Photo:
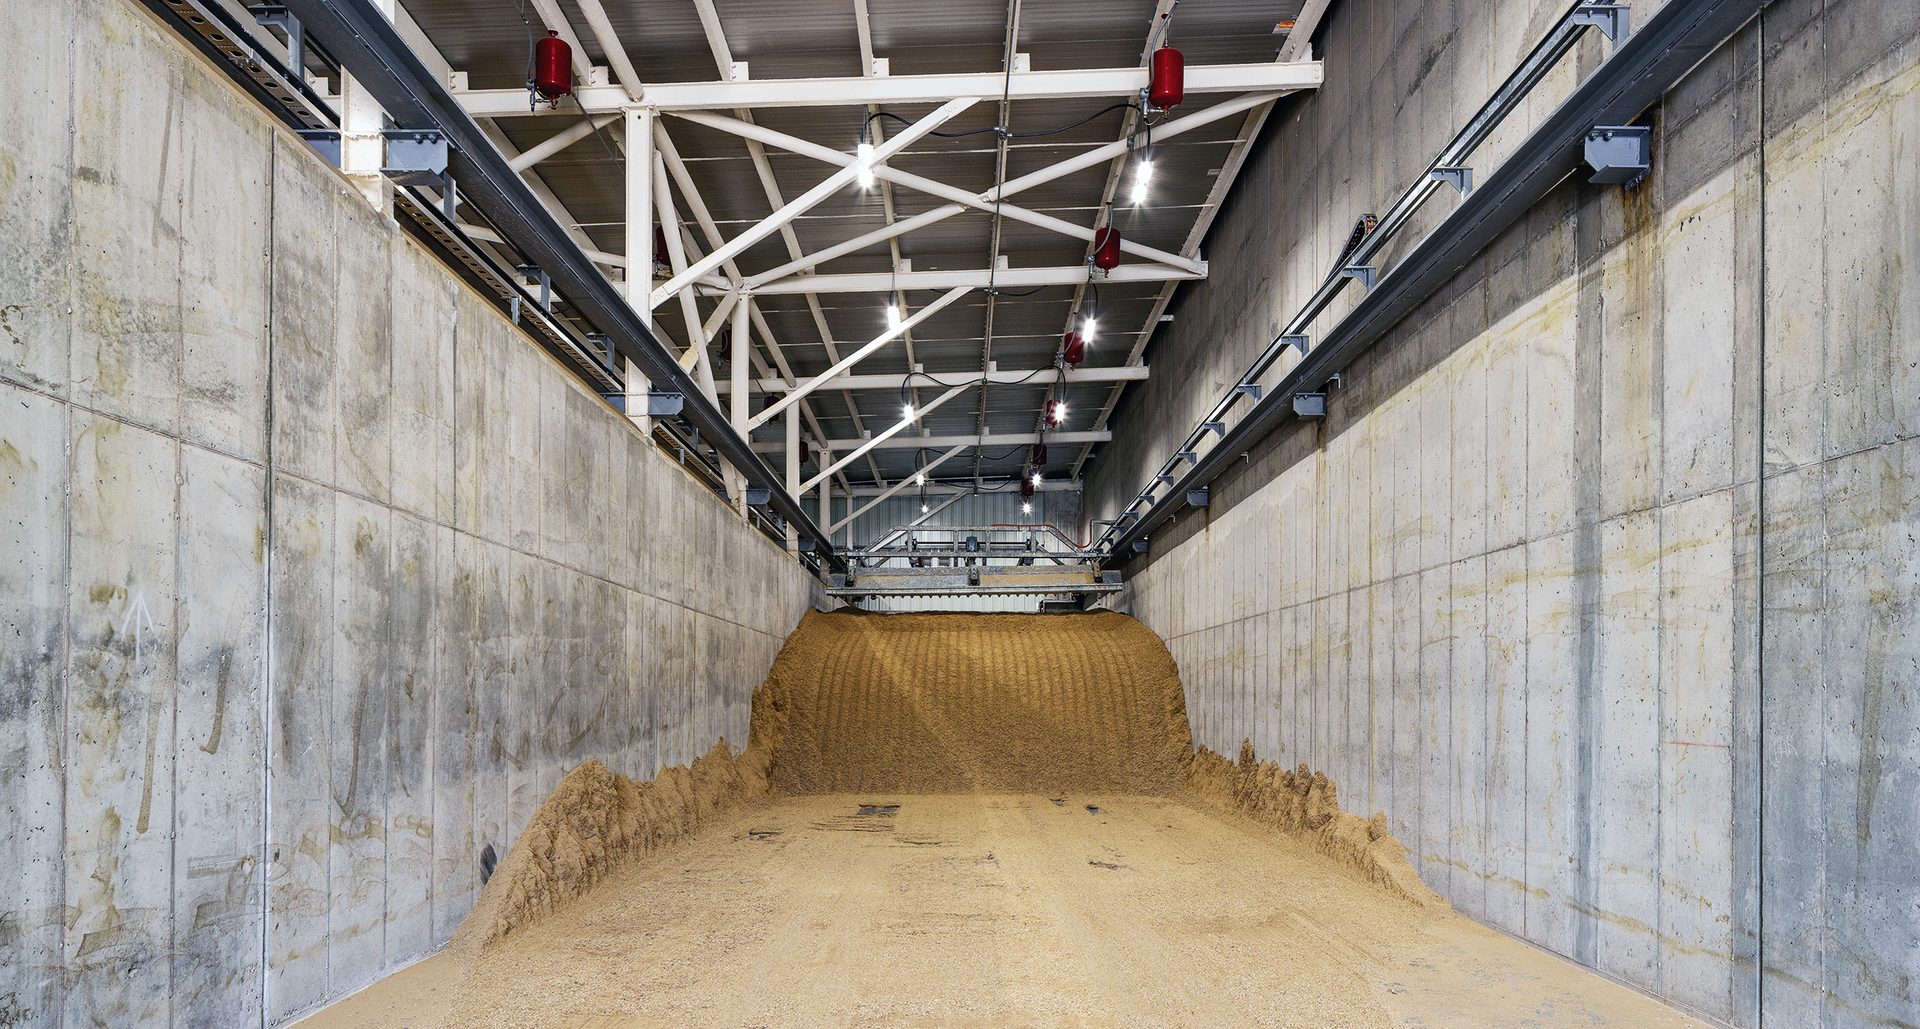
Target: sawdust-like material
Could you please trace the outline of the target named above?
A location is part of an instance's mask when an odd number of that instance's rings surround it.
[[[1449,904],[1421,880],[1406,855],[1403,845],[1388,833],[1383,812],[1369,819],[1339,809],[1336,785],[1323,773],[1311,771],[1305,763],[1290,772],[1274,761],[1256,761],[1251,741],[1243,741],[1237,763],[1202,746],[1191,761],[1187,782],[1188,795],[1214,808],[1237,812],[1311,845],[1315,850],[1390,893],[1423,908],[1447,908]]]
[[[456,953],[474,953],[533,923],[628,862],[673,843],[746,798],[768,794],[946,793],[1103,794],[1174,796],[1242,814],[1309,844],[1322,854],[1417,907],[1444,907],[1446,902],[1423,884],[1379,815],[1372,822],[1339,810],[1335,785],[1322,774],[1255,761],[1249,743],[1237,764],[1192,743],[1178,672],[1164,643],[1140,622],[1114,612],[1062,615],[963,614],[885,615],[810,612],[791,636],[753,699],[748,750],[735,758],[723,740],[689,767],[669,767],[650,782],[635,781],[591,760],[571,771],[533,816],[449,945]]]
[[[1111,612],[1076,614],[869,614],[857,612],[811,613],[792,634],[755,700],[756,730],[774,732],[771,775],[774,789],[784,795],[882,791],[913,793],[1038,793],[1101,792],[1168,795],[1182,784],[1192,747],[1182,691],[1172,657],[1157,635],[1129,616]]]
[[[546,915],[558,905],[581,894],[629,860],[678,841],[745,798],[766,793],[766,750],[752,747],[736,758],[724,739],[689,767],[677,765],[662,770],[653,780],[642,782],[613,772],[592,759],[571,770],[538,809],[485,886],[477,902],[448,945],[451,952],[470,954],[497,942]]]

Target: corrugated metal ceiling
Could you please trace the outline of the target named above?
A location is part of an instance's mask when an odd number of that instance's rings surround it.
[[[855,0],[714,0],[732,59],[748,62],[754,79],[861,75]],[[1000,71],[1008,15],[1006,0],[866,0],[873,48],[897,74]],[[1154,0],[1020,0],[1018,45],[1035,70],[1136,66],[1146,42]],[[532,4],[518,0],[404,0],[407,10],[454,68],[465,71],[473,88],[514,88],[525,79],[530,28],[542,28]],[[1112,219],[1127,239],[1173,252],[1181,248],[1234,144],[1241,121],[1237,116],[1155,146],[1153,200],[1143,208],[1127,204],[1125,178]],[[713,81],[721,77],[693,0],[602,0],[608,17],[640,75],[650,81]],[[618,141],[605,129],[538,165],[535,171],[598,248],[618,254],[624,246],[624,176]],[[1297,14],[1301,0],[1185,0],[1177,9],[1171,36],[1192,65],[1272,60],[1281,42],[1274,25]],[[732,135],[669,116],[664,122],[724,236],[732,236],[766,217],[774,209],[743,143]],[[994,306],[991,356],[1002,370],[1049,366],[1072,309],[1073,287],[1048,287],[1023,296],[1001,295]],[[912,356],[934,375],[979,371],[985,347],[988,299],[977,292],[930,317],[912,333]],[[969,211],[899,238],[900,251],[916,271],[988,268],[993,217]],[[957,139],[926,137],[892,160],[894,167],[977,193],[994,185],[995,147],[989,133]],[[845,189],[791,225],[802,252],[813,252],[887,224],[880,190]],[[1118,365],[1149,317],[1160,285],[1107,283],[1098,288],[1102,334],[1087,363]],[[758,303],[785,359],[803,377],[831,364],[805,296],[762,296]],[[1125,114],[1112,110],[1067,133],[1010,142],[1006,174],[1016,178],[1118,138]],[[1010,202],[1089,228],[1095,226],[1110,165],[1103,164],[1021,193]],[[753,113],[760,125],[844,152],[852,150],[864,115],[859,107],[764,109]],[[810,402],[824,431],[833,438],[857,437],[855,414],[874,432],[898,419],[901,398],[885,390],[851,394],[816,393]],[[817,306],[842,353],[884,330],[886,295],[820,295]],[[1074,265],[1086,256],[1077,240],[1008,219],[1001,224],[1002,253],[1013,267]],[[985,424],[994,433],[1031,432],[1047,394],[1045,387],[997,384],[988,391]],[[1098,113],[1111,98],[1015,101],[1008,124],[1016,132],[1060,126]],[[783,197],[794,198],[833,171],[821,162],[767,148]],[[922,419],[929,435],[970,434],[979,426],[980,400],[969,392]],[[523,151],[583,117],[579,113],[505,119],[496,124]],[[885,243],[817,267],[821,273],[886,272],[892,263]],[[1108,387],[1066,388],[1070,429],[1090,428]],[[777,232],[736,258],[748,275],[786,263],[791,255]],[[911,474],[917,459],[913,449],[878,449],[872,463],[888,481]],[[1024,455],[995,447],[980,464],[981,475],[993,481],[1018,472]],[[907,347],[890,345],[861,364],[862,373],[908,371]],[[895,186],[895,216],[902,219],[943,205],[942,200]],[[942,130],[990,127],[997,119],[997,101],[980,103]],[[606,64],[574,0],[559,0],[595,64]],[[677,303],[658,310],[659,325],[675,340],[687,339]],[[1055,447],[1049,471],[1062,475],[1074,458],[1073,448]],[[971,474],[973,462],[963,456],[941,467],[940,476]],[[1188,115],[1223,98],[1191,95],[1177,114]],[[845,469],[856,483],[873,477],[864,460]],[[926,290],[905,295],[910,310],[939,296]],[[896,113],[916,119],[932,105],[902,105]],[[929,383],[918,388],[922,402],[939,392]],[[756,438],[779,439],[777,424]]]

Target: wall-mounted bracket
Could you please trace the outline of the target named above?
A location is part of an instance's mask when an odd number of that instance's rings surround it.
[[[744,491],[746,502],[750,507],[765,507],[770,503],[771,491],[767,489],[748,488]]]
[[[1455,188],[1461,197],[1469,196],[1473,188],[1471,166],[1437,166],[1428,173],[1432,179],[1451,185]]]
[[[1651,145],[1651,128],[1644,126],[1596,126],[1586,133],[1584,141],[1585,160],[1595,172],[1590,181],[1599,184],[1618,184],[1629,189],[1639,184],[1650,171]]]
[[[288,68],[297,76],[305,76],[305,36],[300,21],[282,4],[259,4],[248,8],[257,24],[280,29],[286,37],[289,56]]]
[[[515,268],[529,284],[536,284],[540,287],[538,300],[542,309],[550,313],[552,295],[550,275],[541,268],[531,265],[524,265]],[[515,319],[517,323],[517,308]]]
[[[1573,12],[1572,19],[1575,24],[1597,26],[1608,38],[1611,44],[1617,47],[1631,31],[1630,27],[1629,4],[1593,1],[1580,4]]]
[[[1208,504],[1209,492],[1207,486],[1186,490],[1186,500],[1189,506],[1196,508],[1206,508]]]
[[[1148,539],[1143,538],[1133,542],[1133,551],[1137,554],[1145,553],[1148,548]]]
[[[606,334],[598,332],[588,332],[586,336],[587,341],[599,349],[602,359],[607,368],[611,370],[618,370],[618,361],[616,352],[610,337]]]
[[[1197,463],[1197,455],[1194,451],[1188,450],[1183,450],[1175,453],[1175,459],[1183,459],[1191,465]]]
[[[1364,265],[1354,265],[1343,267],[1340,271],[1341,277],[1358,280],[1365,290],[1372,290],[1377,282],[1378,272],[1376,267]]]
[[[1173,485],[1176,480],[1176,476],[1170,472],[1162,471],[1155,476],[1155,479],[1169,486]]]
[[[1325,393],[1296,393],[1292,398],[1292,404],[1295,415],[1303,419],[1314,420],[1325,419],[1327,412],[1327,397]]]
[[[450,220],[454,219],[457,191],[452,177],[448,171],[450,145],[445,134],[437,130],[383,129],[386,154],[381,172],[401,184],[434,188],[440,191],[443,214]]]
[[[675,417],[682,413],[684,402],[684,393],[670,391],[650,391],[647,398],[647,412],[650,417]]]
[[[1249,396],[1252,400],[1257,401],[1261,398],[1262,388],[1259,383],[1241,383],[1235,386],[1235,392]]]
[[[1223,421],[1215,420],[1202,422],[1202,429],[1215,432],[1215,434],[1223,438],[1226,432],[1226,427]]]
[[[1307,334],[1286,334],[1281,336],[1281,343],[1286,346],[1292,346],[1303,356],[1308,352],[1311,343],[1310,338]]]

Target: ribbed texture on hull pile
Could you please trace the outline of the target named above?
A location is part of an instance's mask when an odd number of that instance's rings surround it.
[[[803,794],[852,792],[1171,793],[1183,782],[1192,747],[1181,687],[1170,653],[1155,634],[1130,617],[1114,613],[885,615],[809,613],[783,651],[755,702],[755,733],[772,730],[772,783],[778,792]]]

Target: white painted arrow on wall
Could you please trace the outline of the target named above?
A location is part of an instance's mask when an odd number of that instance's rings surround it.
[[[134,644],[135,659],[139,660],[141,656],[144,632],[156,630],[156,626],[144,601],[144,593],[135,593],[128,606],[119,629],[120,636],[124,638],[131,632]]]

